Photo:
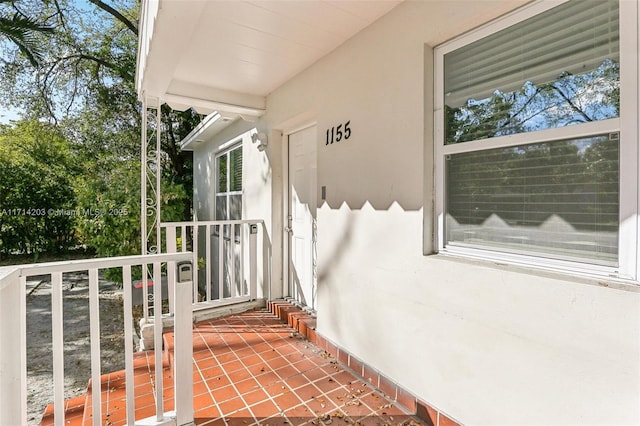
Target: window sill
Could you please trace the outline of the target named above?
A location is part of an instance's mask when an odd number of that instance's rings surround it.
[[[512,272],[556,279],[632,292],[640,293],[640,282],[629,278],[608,275],[604,269],[584,270],[576,267],[568,269],[556,265],[542,264],[515,258],[502,259],[503,253],[485,253],[481,255],[445,249],[431,255],[436,259],[449,262],[455,262],[482,267],[487,267]]]

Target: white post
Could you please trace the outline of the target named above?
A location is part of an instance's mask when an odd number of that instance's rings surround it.
[[[175,364],[174,377],[176,424],[180,426],[193,423],[194,419],[193,396],[193,361],[192,310],[191,295],[193,283],[190,279],[184,281],[183,274],[178,271],[178,278],[174,285],[174,299],[176,303],[176,314],[174,318],[174,356]],[[175,262],[169,262],[168,270],[175,268]],[[192,264],[191,275],[195,272]]]
[[[89,291],[90,325],[91,369],[92,391],[92,403],[93,417],[92,422],[93,426],[100,426],[102,422],[101,385],[101,371],[100,330],[99,307],[99,284],[98,269],[93,268],[89,270]]]
[[[141,214],[140,218],[141,224],[141,255],[148,255],[147,220],[147,142],[148,122],[147,117],[148,109],[146,96],[143,92],[142,101],[141,146],[141,209]],[[148,276],[147,265],[143,263],[141,280],[142,284],[143,310],[143,315],[146,321],[148,315],[148,293],[147,284]]]
[[[155,192],[156,194],[156,235],[157,253],[161,253],[161,249],[162,245],[161,240],[161,166],[161,105],[162,101],[158,98],[158,103],[156,113],[156,145],[155,158],[156,162],[155,166],[156,188]]]
[[[54,396],[54,422],[55,426],[63,426],[65,422],[64,389],[64,345],[63,330],[64,326],[63,317],[63,299],[62,276],[61,272],[51,273],[51,285],[52,297],[51,302],[52,324],[52,341]]]
[[[141,254],[146,256],[147,252],[147,193],[146,189],[147,175],[147,133],[148,129],[147,116],[147,104],[146,97],[143,93],[142,106],[141,141],[141,179],[140,183],[141,187],[141,211],[140,215],[141,227]],[[143,270],[142,280],[145,281],[145,275]]]
[[[5,425],[27,425],[27,417],[26,352],[26,279],[19,276],[19,271],[15,270],[3,276],[0,271],[0,347],[4,348],[0,352],[0,424]]]

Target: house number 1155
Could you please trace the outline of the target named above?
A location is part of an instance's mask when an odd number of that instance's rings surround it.
[[[343,124],[340,124],[336,127],[332,127],[326,130],[326,141],[325,145],[333,144],[334,142],[338,142],[349,139],[351,135],[351,130],[349,126],[350,124],[350,120]]]

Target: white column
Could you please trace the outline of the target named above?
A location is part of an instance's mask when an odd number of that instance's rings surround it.
[[[27,398],[26,375],[26,296],[25,288],[26,280],[17,276],[20,271],[16,270],[3,276],[0,271],[0,348],[12,348],[8,350],[0,350],[0,424],[5,425],[21,424],[25,425],[27,421],[27,411],[26,402]]]

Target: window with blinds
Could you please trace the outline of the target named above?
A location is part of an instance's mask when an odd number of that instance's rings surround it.
[[[439,170],[442,193],[435,210],[443,212],[439,246],[445,249],[482,250],[612,267],[619,263],[620,198],[620,41],[619,4],[617,0],[590,1],[571,0],[538,13],[531,12],[517,23],[496,25],[496,32],[484,31],[485,37],[470,35],[466,44],[458,40],[449,44],[456,47],[438,49],[440,73],[436,80],[440,94],[435,107],[444,123],[439,139]]]
[[[445,143],[450,144],[558,127],[619,117],[619,14],[617,1],[589,1],[573,0],[520,23],[504,29],[444,55],[444,94],[446,129]]]
[[[222,153],[216,157],[216,170],[217,178],[215,198],[215,220],[238,220],[242,219],[242,175],[243,171],[242,150],[242,144]],[[230,228],[228,225],[225,229],[225,235],[230,234]]]
[[[447,191],[446,222],[447,240],[450,245],[483,247],[493,249],[535,253],[540,256],[570,260],[585,259],[604,265],[616,265],[618,250],[619,202],[619,142],[617,133],[578,139],[557,141],[463,153],[452,155],[446,160]]]

